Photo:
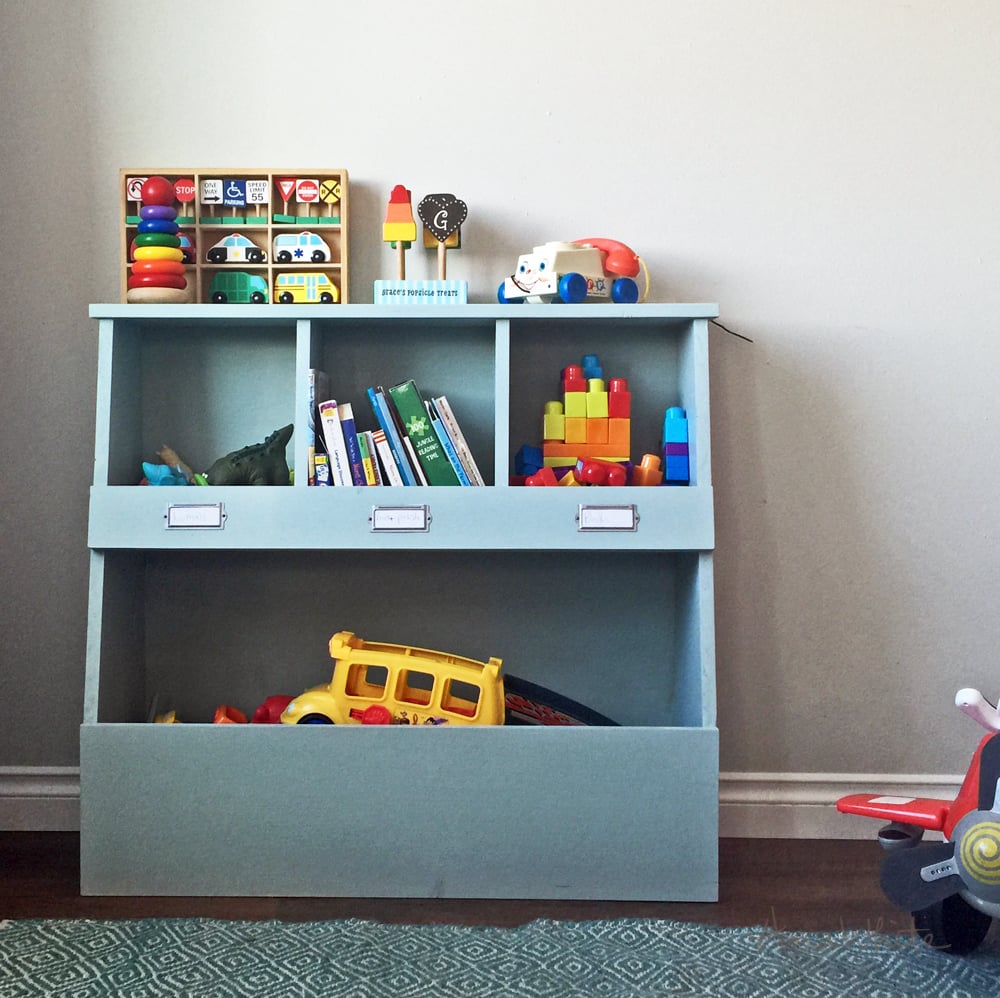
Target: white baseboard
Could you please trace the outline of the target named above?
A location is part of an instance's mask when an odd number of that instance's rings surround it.
[[[962,781],[962,776],[861,774],[787,773],[721,773],[720,778],[720,836],[749,838],[848,839],[874,838],[879,825],[870,819],[839,813],[834,805],[840,797],[853,793],[869,792],[904,797],[926,797],[954,799]]]
[[[74,831],[79,829],[79,769],[75,767],[0,767],[0,831]]]
[[[834,839],[873,838],[877,829],[871,820],[837,813],[835,805],[838,798],[853,792],[869,791],[896,796],[954,798],[962,781],[960,776],[860,774],[772,773],[723,773],[720,777],[720,837],[771,838],[821,838]],[[79,829],[79,769],[71,767],[0,767],[0,831],[74,831]]]

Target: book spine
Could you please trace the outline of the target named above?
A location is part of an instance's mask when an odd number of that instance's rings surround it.
[[[384,473],[385,484],[389,486],[400,486],[404,485],[399,469],[394,459],[384,431],[380,429],[372,433],[375,448],[375,452],[381,462]]]
[[[419,463],[429,484],[438,486],[451,485],[457,486],[459,481],[432,427],[427,413],[414,381],[410,380],[389,389],[389,394],[403,423],[407,437],[411,441]]]
[[[437,411],[442,421],[447,429],[470,480],[473,485],[484,486],[485,482],[480,472],[468,443],[446,396],[440,396],[433,399]]]
[[[328,393],[329,378],[326,372],[316,369],[310,369],[308,373],[306,438],[308,457],[308,485],[316,485],[315,468],[315,459],[317,439],[316,427],[317,404],[319,399],[324,398]]]
[[[470,486],[471,482],[469,476],[464,468],[446,428],[435,409],[432,401],[425,402],[432,426],[445,453],[459,481],[461,486]]]
[[[338,406],[335,400],[328,400],[319,404],[319,414],[327,451],[330,459],[331,483],[336,486],[350,484],[349,466],[344,436],[338,412]]]
[[[373,461],[373,456],[369,441],[370,431],[362,431],[357,433],[357,439],[358,445],[361,455],[361,461],[363,468],[365,479],[365,483],[369,486],[373,486],[381,483],[377,481],[375,471],[378,463]]]
[[[323,453],[315,455],[315,486],[330,486],[330,475],[329,458],[327,454]]]
[[[339,407],[339,416],[345,443],[351,480],[355,486],[364,486],[368,484],[365,474],[352,407],[351,403],[342,403]]]
[[[424,486],[429,484],[419,460],[412,441],[409,437],[403,436],[403,443],[412,465],[417,479],[417,484]]]
[[[377,420],[385,437],[404,485],[413,486],[417,484],[416,478],[410,466],[382,391],[369,387],[368,392],[370,402]]]

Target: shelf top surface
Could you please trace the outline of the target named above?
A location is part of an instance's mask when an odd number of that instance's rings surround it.
[[[718,305],[709,303],[644,303],[632,304],[530,305],[473,304],[454,306],[387,306],[368,304],[340,305],[225,305],[203,304],[161,305],[102,303],[89,305],[89,317],[97,319],[258,319],[269,322],[281,319],[406,319],[473,320],[492,321],[502,319],[603,319],[612,320],[635,319],[688,319],[715,318],[719,313]]]

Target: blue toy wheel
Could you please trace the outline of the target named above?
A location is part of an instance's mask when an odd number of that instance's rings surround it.
[[[297,723],[299,724],[324,725],[332,725],[334,722],[327,716],[319,714],[311,714],[301,718]]]
[[[506,282],[504,281],[498,286],[497,299],[500,304],[518,304],[523,302],[523,298],[508,299],[505,294],[504,290]]]
[[[587,291],[587,282],[583,275],[576,273],[569,273],[562,276],[559,280],[558,288],[559,296],[563,302],[570,304],[582,303],[586,299]]]
[[[637,303],[639,296],[638,287],[635,281],[630,278],[623,277],[615,280],[612,285],[611,292],[612,301],[616,303],[624,303],[628,304]]]

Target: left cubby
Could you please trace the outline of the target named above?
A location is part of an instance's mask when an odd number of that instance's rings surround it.
[[[120,301],[141,304],[341,304],[349,302],[349,181],[345,169],[127,168],[120,170]],[[152,203],[143,202],[143,183],[153,176],[166,180]]]

